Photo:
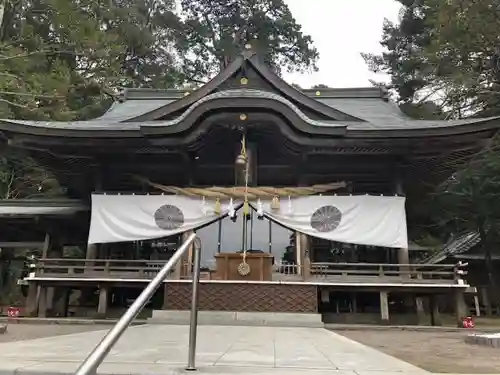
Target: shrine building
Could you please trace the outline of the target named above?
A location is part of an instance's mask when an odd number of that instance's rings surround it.
[[[303,322],[353,322],[413,324],[421,322],[440,324],[440,313],[453,313],[458,318],[465,316],[464,294],[471,288],[459,275],[455,264],[417,263],[419,248],[411,242],[412,211],[425,196],[489,143],[500,127],[500,118],[479,118],[447,121],[410,119],[378,88],[299,90],[286,83],[269,68],[250,47],[207,83],[196,90],[125,89],[105,114],[93,120],[64,122],[13,120],[0,120],[0,147],[23,150],[56,178],[66,195],[56,199],[0,200],[0,247],[29,249],[34,254],[33,267],[21,280],[27,290],[26,314],[33,316],[119,316],[193,230],[199,235],[193,246],[202,247],[201,310],[231,314],[271,313],[283,320],[303,318]],[[183,316],[189,309],[193,254],[191,250],[166,280],[144,313],[158,319]]]

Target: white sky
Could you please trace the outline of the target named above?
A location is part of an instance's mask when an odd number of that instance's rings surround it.
[[[371,86],[368,80],[373,79],[380,81],[385,77],[370,73],[360,53],[378,53],[383,50],[379,43],[381,39],[384,18],[394,21],[398,21],[398,14],[401,7],[399,2],[392,0],[285,0],[298,23],[302,25],[304,33],[311,35],[315,45],[321,55],[318,65],[319,71],[311,74],[286,74],[285,79],[290,83],[296,83],[305,89],[317,84],[324,84],[330,87],[367,87]]]

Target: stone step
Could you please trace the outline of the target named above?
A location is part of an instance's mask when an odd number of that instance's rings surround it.
[[[492,333],[488,334],[475,334],[469,335],[465,338],[465,342],[471,344],[491,347],[496,348],[500,348],[500,333]]]
[[[203,325],[228,325],[251,326],[295,327],[324,328],[323,324],[321,314],[305,313],[280,313],[258,312],[209,311],[200,311],[198,314],[198,324]],[[147,322],[150,324],[178,324],[180,325],[189,324],[190,314],[190,310],[154,310],[152,316]]]

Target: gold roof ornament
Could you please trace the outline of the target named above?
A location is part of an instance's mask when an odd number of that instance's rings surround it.
[[[321,92],[320,91],[316,91],[315,95],[317,96],[321,96]]]
[[[242,121],[248,120],[246,119],[248,118],[246,114],[240,114],[239,119]]]
[[[248,82],[248,78],[244,77],[243,76],[240,80],[240,84],[243,85],[247,85],[249,81]]]

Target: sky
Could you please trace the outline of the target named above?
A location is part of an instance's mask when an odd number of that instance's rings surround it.
[[[367,87],[371,86],[369,79],[380,81],[387,80],[383,76],[370,73],[360,53],[379,53],[383,51],[379,43],[382,35],[382,26],[385,18],[394,21],[398,21],[398,13],[401,8],[400,3],[394,0],[285,0],[297,22],[302,25],[304,33],[311,36],[320,55],[318,66],[320,71],[308,74],[304,73],[285,74],[284,79],[290,83],[296,83],[305,89],[317,84],[324,84],[330,87]]]

